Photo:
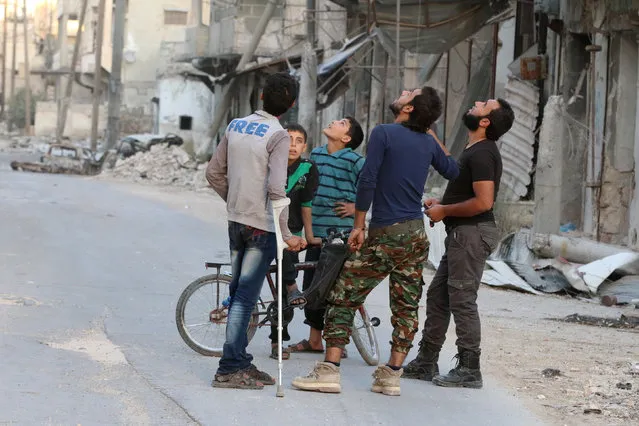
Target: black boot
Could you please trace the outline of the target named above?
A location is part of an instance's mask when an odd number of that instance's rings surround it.
[[[457,360],[457,366],[446,375],[439,375],[433,378],[432,382],[438,386],[451,387],[482,388],[483,384],[479,361],[481,353],[459,348],[459,352],[456,356]]]
[[[439,372],[438,365],[438,360],[440,348],[432,344],[421,341],[419,343],[420,348],[416,358],[404,367],[403,378],[416,379],[427,381],[431,381]]]

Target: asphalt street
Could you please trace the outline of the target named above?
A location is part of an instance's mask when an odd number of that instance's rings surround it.
[[[350,357],[342,363],[342,393],[337,396],[294,391],[289,384],[294,376],[307,373],[319,356],[310,354],[296,354],[284,364],[285,398],[276,398],[274,386],[261,391],[213,389],[210,385],[218,360],[197,354],[184,344],[177,333],[174,316],[176,302],[185,285],[204,273],[204,260],[228,260],[225,219],[222,207],[211,212],[209,220],[201,220],[176,207],[128,193],[116,184],[88,178],[13,172],[8,167],[8,156],[0,158],[0,400],[0,424],[156,424],[321,425],[421,424],[436,425],[528,425],[543,424],[512,395],[488,376],[483,390],[437,388],[429,383],[403,380],[401,397],[387,397],[369,392],[373,369],[364,363],[352,344],[349,348]],[[390,333],[387,287],[382,284],[372,293],[367,304],[370,313],[383,321],[376,331],[384,359],[388,356]],[[259,367],[275,375],[278,363],[269,358],[268,330],[261,328],[249,346]],[[307,337],[299,312],[292,327],[293,339]],[[439,361],[444,371],[452,365],[452,339]]]

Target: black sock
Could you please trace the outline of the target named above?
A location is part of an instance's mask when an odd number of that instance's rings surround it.
[[[324,362],[330,363],[336,366],[336,367],[340,367],[340,363],[338,362],[326,361]]]
[[[385,365],[395,371],[398,371],[402,368],[400,367],[392,366],[388,364]]]

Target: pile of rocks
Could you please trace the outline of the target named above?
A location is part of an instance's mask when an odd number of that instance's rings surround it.
[[[0,135],[0,152],[17,153],[43,153],[47,151],[50,144],[55,142],[55,137],[34,137],[14,135]]]
[[[205,177],[206,164],[199,164],[186,152],[181,147],[162,144],[152,146],[148,152],[140,152],[125,159],[119,158],[112,169],[105,167],[103,172],[106,176],[138,182],[147,181],[156,183],[194,188],[208,187]]]

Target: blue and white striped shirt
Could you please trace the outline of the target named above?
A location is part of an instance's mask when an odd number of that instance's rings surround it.
[[[365,161],[364,157],[349,148],[342,149],[331,154],[327,152],[327,145],[313,149],[309,158],[316,164],[319,171],[319,185],[312,203],[312,210],[313,232],[316,237],[326,237],[328,228],[336,228],[338,232],[352,229],[354,222],[353,216],[341,218],[333,211],[336,202],[345,202],[354,203],[356,199],[357,187],[359,176]]]

